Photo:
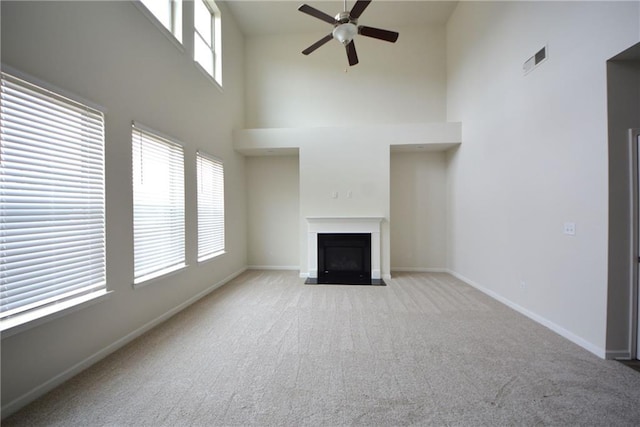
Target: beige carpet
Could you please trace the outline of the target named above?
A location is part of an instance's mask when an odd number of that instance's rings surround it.
[[[386,287],[303,285],[296,272],[252,272],[246,273],[3,422],[2,426],[90,426],[335,425],[640,425],[640,373],[616,362],[600,359],[446,274],[396,274]]]

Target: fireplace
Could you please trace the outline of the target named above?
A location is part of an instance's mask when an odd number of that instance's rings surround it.
[[[386,285],[381,277],[380,262],[380,223],[383,218],[379,217],[306,217],[309,226],[308,241],[308,271],[306,284],[353,284]]]
[[[348,234],[344,233],[332,234],[321,232],[318,236],[318,273],[317,282],[326,284],[330,283],[343,284],[369,284],[371,280],[371,233]]]

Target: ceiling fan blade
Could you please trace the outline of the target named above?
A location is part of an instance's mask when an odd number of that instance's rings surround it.
[[[390,31],[371,27],[363,26],[358,26],[358,33],[361,35],[378,39],[390,42],[396,42],[398,38],[399,34],[398,32]]]
[[[350,67],[359,63],[356,50],[355,45],[353,41],[350,42],[350,43],[346,45],[346,51]]]
[[[356,19],[360,18],[360,17],[371,1],[372,0],[359,0],[352,6],[350,14],[352,19]]]
[[[326,43],[333,39],[333,35],[332,34],[328,34],[328,35],[321,39],[304,50],[302,52],[304,55],[308,55]]]
[[[334,25],[336,23],[336,19],[327,14],[306,4],[302,4],[298,9],[300,11],[316,18],[324,21],[330,24]]]

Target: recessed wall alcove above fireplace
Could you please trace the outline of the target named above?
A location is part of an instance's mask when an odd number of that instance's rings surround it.
[[[386,285],[381,278],[380,259],[380,224],[383,218],[379,217],[308,217],[308,256],[309,274],[305,284],[345,284]]]

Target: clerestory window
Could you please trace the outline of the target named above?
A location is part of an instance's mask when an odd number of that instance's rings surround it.
[[[139,0],[142,4],[157,20],[178,42],[182,43],[182,0]]]
[[[194,0],[194,59],[220,86],[222,85],[221,46],[220,40],[221,36],[221,15],[219,10],[213,1],[209,0]]]

